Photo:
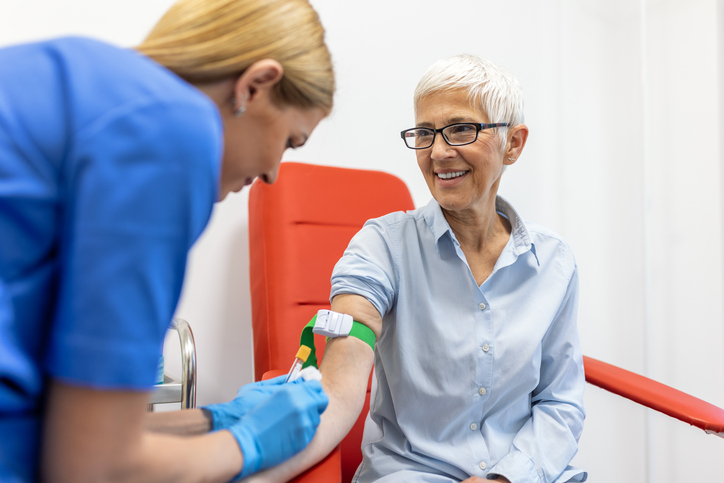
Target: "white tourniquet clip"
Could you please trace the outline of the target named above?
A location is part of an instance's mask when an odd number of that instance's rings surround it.
[[[368,345],[373,352],[375,348],[376,338],[375,333],[368,327],[362,323],[353,320],[351,315],[339,313],[326,309],[322,309],[309,321],[302,331],[300,339],[300,345],[309,347],[311,351],[304,363],[303,367],[307,367],[312,366],[317,367],[318,363],[316,356],[314,334],[319,334],[328,338],[333,338],[350,336],[359,339]]]
[[[334,312],[330,310],[323,309],[318,311],[315,324],[314,323],[313,333],[332,338],[349,335],[353,325],[353,319],[351,315]]]

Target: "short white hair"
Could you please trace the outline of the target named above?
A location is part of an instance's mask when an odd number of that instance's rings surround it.
[[[524,122],[522,89],[516,78],[505,69],[488,60],[469,54],[462,54],[443,59],[430,66],[419,82],[414,93],[415,113],[420,100],[432,94],[448,90],[466,90],[472,107],[481,109],[491,123],[508,123],[513,126]],[[497,130],[501,141],[501,149],[505,149],[507,141],[507,129],[501,128]]]

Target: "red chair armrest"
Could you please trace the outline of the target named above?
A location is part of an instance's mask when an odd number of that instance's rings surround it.
[[[671,387],[637,374],[583,355],[586,381],[594,385],[699,428],[709,433],[724,437],[724,410],[714,405]]]
[[[286,372],[282,370],[270,370],[266,372],[262,375],[262,380],[266,380],[270,379],[286,374]]]

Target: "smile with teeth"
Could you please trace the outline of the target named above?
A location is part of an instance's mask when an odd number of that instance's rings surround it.
[[[457,171],[459,172],[440,173],[436,173],[439,178],[442,179],[450,179],[459,177],[467,173],[467,171]]]

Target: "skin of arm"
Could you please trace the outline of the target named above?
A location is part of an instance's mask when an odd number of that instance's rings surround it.
[[[306,449],[285,463],[255,475],[244,481],[251,482],[284,482],[315,464],[331,452],[347,434],[357,419],[363,406],[369,377],[374,361],[374,353],[366,343],[354,337],[341,337],[327,342],[320,368],[323,376],[322,383],[325,392],[329,398],[329,405],[322,415],[320,424],[312,441]],[[332,300],[332,311],[351,315],[356,320],[372,329],[376,337],[380,337],[382,326],[382,317],[375,307],[364,297],[352,294],[339,294]]]
[[[94,390],[53,381],[50,385],[46,408],[41,459],[41,477],[44,482],[102,483],[109,482],[185,482],[189,481],[226,482],[238,474],[242,468],[243,458],[237,442],[228,430],[188,437],[150,432],[146,428],[146,405],[150,396],[147,392]]]
[[[145,427],[147,431],[160,433],[181,435],[186,436],[205,434],[213,429],[213,421],[205,412],[200,409],[188,409],[186,410],[147,413],[145,419]]]

